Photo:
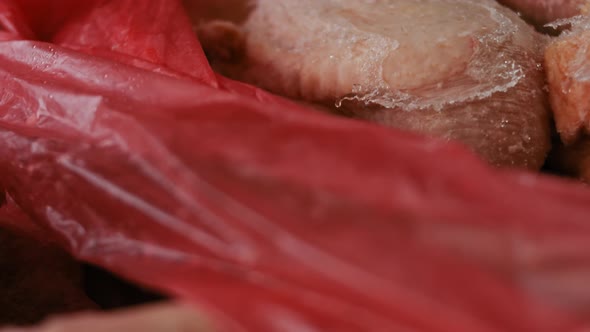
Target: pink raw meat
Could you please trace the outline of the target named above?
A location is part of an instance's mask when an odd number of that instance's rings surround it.
[[[552,40],[545,51],[545,65],[550,99],[558,134],[563,144],[556,148],[551,158],[551,163],[554,168],[567,174],[572,175],[586,182],[590,182],[590,101],[588,97],[590,93],[590,25],[587,17],[580,19],[573,20],[573,26],[571,30]]]
[[[227,12],[210,9],[202,17],[199,10],[193,15],[203,44],[215,69],[225,75],[291,98],[322,105],[341,113],[393,127],[464,143],[491,164],[539,169],[544,162],[549,148],[549,117],[541,68],[543,39],[514,13],[491,0],[417,1],[312,0],[292,1],[261,0],[237,2],[233,0],[226,3]],[[207,7],[203,1],[191,0],[189,9]],[[210,19],[216,12],[219,16],[216,21]]]

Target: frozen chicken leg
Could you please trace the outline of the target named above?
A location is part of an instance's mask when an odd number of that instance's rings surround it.
[[[295,1],[257,0],[238,7],[245,19],[238,21],[221,17],[217,20],[199,17],[198,12],[192,14],[199,27],[200,38],[214,68],[221,73],[235,79],[247,82],[288,97],[331,107],[337,112],[389,126],[464,143],[491,164],[538,169],[543,163],[550,145],[548,108],[543,90],[543,75],[540,69],[542,37],[510,10],[493,1],[447,0],[372,0],[307,0]]]

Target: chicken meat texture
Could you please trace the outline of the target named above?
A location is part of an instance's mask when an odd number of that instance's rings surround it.
[[[577,177],[586,182],[590,182],[590,59],[590,17],[574,18],[571,23],[573,28],[552,41],[547,47],[545,55],[545,64],[551,104],[554,115],[557,131],[561,140],[561,145],[557,146],[551,158],[550,163],[553,168],[561,172]]]
[[[214,69],[231,78],[250,83],[287,97],[328,107],[335,112],[393,127],[463,143],[493,165],[538,169],[543,163],[550,146],[549,112],[543,87],[542,56],[543,37],[510,10],[491,0],[304,0],[292,1],[259,0],[251,2],[224,0],[231,11],[217,10],[202,0],[186,0],[187,7],[198,29],[200,39]]]
[[[545,54],[545,65],[547,73],[547,79],[550,91],[550,100],[554,115],[557,130],[562,140],[567,146],[576,142],[585,134],[590,134],[590,101],[587,97],[590,92],[590,29],[582,28],[575,28],[575,30],[566,33],[549,44]]]

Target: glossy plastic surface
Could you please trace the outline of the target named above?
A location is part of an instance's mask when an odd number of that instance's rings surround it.
[[[579,185],[534,174],[499,171],[488,167],[461,147],[316,112],[249,86],[216,76],[210,69],[180,4],[174,0],[48,1],[1,0],[0,7],[1,36],[0,55],[0,184],[7,194],[0,221],[13,228],[15,220],[62,244],[80,259],[95,263],[130,279],[198,304],[220,331],[426,331],[430,332],[529,331],[580,331],[588,319],[590,259],[590,191]]]

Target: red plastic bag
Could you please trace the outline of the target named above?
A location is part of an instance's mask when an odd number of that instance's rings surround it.
[[[543,176],[490,169],[460,146],[315,112],[249,86],[219,77],[211,71],[179,1],[173,0],[37,1],[1,0],[0,85],[0,184],[10,201],[0,212],[20,213],[19,221],[41,228],[45,236],[59,242],[79,259],[98,264],[127,278],[194,302],[208,315],[219,331],[408,331],[449,332],[470,331],[577,331],[587,324],[590,294],[585,284],[590,272],[590,192],[581,186]]]

